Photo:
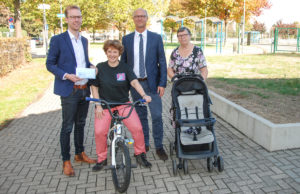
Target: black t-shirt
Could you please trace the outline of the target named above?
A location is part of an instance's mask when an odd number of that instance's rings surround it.
[[[127,65],[123,62],[120,62],[118,66],[116,67],[111,67],[108,65],[108,61],[97,64],[98,73],[95,80],[90,80],[91,85],[95,86],[99,88],[99,96],[100,98],[109,102],[117,102],[124,103],[129,101],[129,97],[130,83],[132,80],[137,79],[137,78],[132,69]]]

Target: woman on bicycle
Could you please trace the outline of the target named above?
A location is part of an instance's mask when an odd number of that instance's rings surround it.
[[[97,64],[98,73],[95,80],[90,80],[92,94],[94,98],[102,99],[108,102],[123,103],[129,102],[129,91],[131,86],[134,87],[147,103],[151,102],[151,97],[147,96],[137,79],[137,78],[132,69],[128,67],[125,63],[119,61],[119,57],[123,51],[123,47],[119,40],[106,40],[103,47],[108,59],[108,61]],[[96,152],[98,157],[97,164],[91,169],[94,171],[100,171],[107,162],[107,135],[110,125],[112,119],[107,107],[102,107],[100,103],[97,103],[95,110],[95,119],[94,123],[95,131]],[[146,160],[144,137],[141,123],[135,110],[133,110],[129,118],[123,120],[125,125],[131,133],[134,140],[134,150],[137,162],[144,167],[152,167],[151,163]],[[117,110],[120,116],[127,115],[131,107],[124,105],[121,105],[112,107],[112,111]]]

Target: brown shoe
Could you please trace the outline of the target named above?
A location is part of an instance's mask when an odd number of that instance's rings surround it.
[[[160,149],[156,149],[156,153],[159,157],[160,159],[164,161],[167,160],[168,160],[168,156],[163,148],[158,148]]]
[[[75,161],[80,162],[84,162],[92,164],[92,163],[96,163],[98,161],[89,158],[85,153],[86,152],[82,152],[82,153],[75,155]]]
[[[68,161],[64,161],[63,164],[63,173],[67,176],[75,176],[75,173],[71,164],[70,160],[66,160]]]

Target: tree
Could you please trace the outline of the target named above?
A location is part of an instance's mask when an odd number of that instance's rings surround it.
[[[253,24],[252,30],[254,31],[258,31],[262,34],[266,32],[266,27],[264,23],[261,23],[255,20]]]
[[[5,3],[0,3],[0,27],[6,27],[8,26],[8,22],[7,22],[10,16],[12,15],[10,11],[4,4]]]
[[[122,36],[126,34],[126,30],[128,29],[132,30],[134,29],[134,25],[132,19],[132,15],[134,10],[138,8],[143,8],[147,11],[149,16],[154,15],[159,11],[155,9],[155,6],[152,0],[146,0],[142,1],[134,0],[109,0],[108,7],[108,17],[111,21],[114,26],[119,30],[119,40],[121,40]]]
[[[226,42],[226,37],[227,25],[229,20],[233,20],[240,24],[243,14],[244,4],[244,0],[187,0],[182,3],[185,7],[188,14],[197,15],[203,18],[206,9],[207,16],[216,17],[224,21],[225,27],[225,40]],[[270,0],[245,0],[246,10],[245,14],[246,14],[245,18],[246,22],[252,15],[258,16],[261,14],[263,9],[267,9],[271,7]]]
[[[298,24],[297,22],[291,23],[284,23],[282,22],[284,21],[280,20],[276,22],[273,26],[272,30],[274,31],[275,27],[282,28],[286,28],[284,29],[278,29],[278,33],[281,38],[285,38],[285,39],[290,37],[291,36],[295,38],[296,38],[297,34],[297,24]],[[287,28],[293,28],[291,29],[285,29]]]

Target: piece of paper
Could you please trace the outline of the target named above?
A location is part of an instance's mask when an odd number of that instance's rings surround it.
[[[96,75],[96,73],[95,69],[91,68],[76,68],[76,75],[81,78],[84,79],[95,79]]]

